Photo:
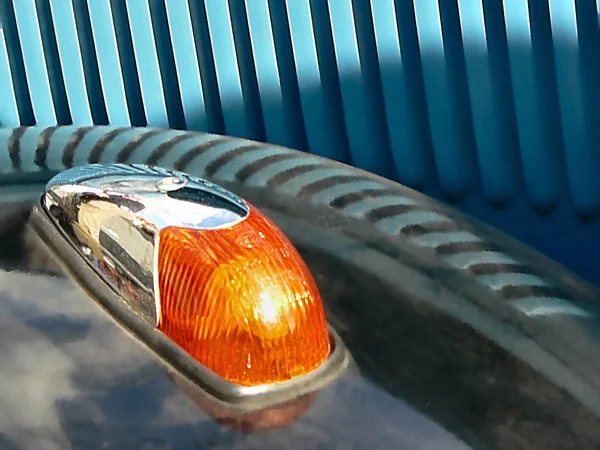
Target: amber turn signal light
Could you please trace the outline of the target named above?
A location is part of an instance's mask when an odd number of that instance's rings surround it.
[[[314,280],[299,253],[274,223],[240,197],[211,182],[179,172],[149,166],[114,164],[77,167],[59,174],[48,183],[40,204],[32,213],[32,225],[71,275],[116,319],[156,353],[161,360],[218,401],[245,407],[264,407],[293,400],[316,391],[337,377],[349,363],[349,354],[340,338],[326,322],[323,304]]]
[[[246,220],[226,228],[208,230],[168,227],[159,232],[158,252],[159,329],[204,365],[228,381],[247,386],[283,382],[312,371],[326,360],[330,351],[330,340],[321,298],[311,274],[295,248],[275,225],[255,208],[250,207],[250,213]]]

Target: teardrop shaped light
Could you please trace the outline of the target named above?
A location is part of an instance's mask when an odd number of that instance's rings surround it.
[[[105,308],[173,366],[177,366],[218,398],[234,402],[269,399],[278,401],[303,395],[335,377],[348,363],[348,354],[337,334],[327,325],[323,304],[315,282],[299,253],[276,225],[256,208],[220,186],[186,174],[149,166],[116,164],[83,166],[61,173],[49,182],[41,202],[34,214],[35,227],[75,276]],[[102,283],[89,276],[93,272]]]
[[[230,227],[208,230],[173,227],[165,227],[159,234],[158,257],[159,328],[200,362],[227,380],[244,385],[257,385],[287,381],[310,372],[320,366],[329,357],[330,341],[323,306],[315,282],[299,254],[283,234],[267,218],[252,206],[246,220]]]

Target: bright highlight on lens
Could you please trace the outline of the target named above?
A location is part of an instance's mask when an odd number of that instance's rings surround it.
[[[241,222],[227,228],[202,230],[170,226],[160,230],[158,245],[158,263],[159,329],[193,357],[221,377],[231,382],[247,386],[284,382],[308,373],[319,367],[328,358],[330,351],[330,339],[322,302],[314,280],[296,249],[277,227],[255,208],[251,207],[249,216]]]

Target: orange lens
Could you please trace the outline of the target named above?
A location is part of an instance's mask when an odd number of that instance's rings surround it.
[[[283,382],[312,371],[326,360],[330,351],[330,343],[323,306],[314,280],[296,249],[276,226],[252,206],[249,215],[244,221],[228,228],[203,230],[174,227],[167,227],[160,232],[158,247],[158,287],[160,299],[159,329],[200,362],[226,380],[248,386]]]

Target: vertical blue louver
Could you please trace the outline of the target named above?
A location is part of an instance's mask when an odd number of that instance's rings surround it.
[[[596,218],[600,212],[600,45],[598,2],[583,0],[231,0],[0,0],[0,125],[105,124],[184,128],[239,136],[297,148],[353,164],[441,198],[523,240],[596,282],[600,282],[600,223]]]

